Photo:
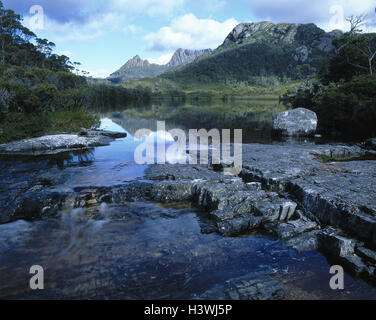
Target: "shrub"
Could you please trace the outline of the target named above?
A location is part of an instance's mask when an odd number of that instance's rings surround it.
[[[349,136],[367,137],[376,135],[376,76],[365,75],[354,78],[348,82],[337,84],[330,84],[327,86],[317,83],[310,87],[304,87],[297,91],[295,95],[288,100],[293,107],[305,107],[316,112],[319,119],[319,129],[323,132],[328,134],[336,132]]]

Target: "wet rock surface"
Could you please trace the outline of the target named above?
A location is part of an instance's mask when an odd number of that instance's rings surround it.
[[[376,177],[376,161],[369,160],[363,161],[353,160],[368,154],[369,150],[359,146],[337,145],[272,145],[250,144],[243,146],[243,170],[239,176],[224,175],[220,166],[213,170],[207,166],[175,165],[152,165],[147,169],[143,180],[107,187],[88,186],[76,187],[70,190],[56,188],[55,182],[64,177],[60,174],[54,175],[52,170],[43,174],[39,171],[31,174],[28,181],[16,181],[5,193],[6,183],[2,183],[0,223],[6,223],[20,219],[30,221],[60,216],[65,212],[80,208],[89,209],[103,204],[121,206],[140,201],[152,201],[160,203],[190,203],[205,213],[208,223],[202,226],[202,233],[216,233],[223,236],[236,236],[259,232],[265,232],[283,241],[287,245],[301,252],[319,250],[327,254],[353,274],[371,281],[375,274],[376,258]],[[279,299],[283,297],[283,290],[278,282],[264,274],[257,277],[248,275],[242,279],[234,278],[226,284],[215,287],[202,297],[224,297],[238,299]]]
[[[207,291],[202,295],[201,295],[199,299],[206,300],[264,300],[262,301],[271,300],[282,300],[285,295],[282,285],[278,281],[273,279],[269,274],[273,273],[269,270],[264,270],[256,272],[237,278],[229,279],[224,285],[218,285]]]
[[[85,149],[100,146],[105,146],[110,144],[114,139],[127,137],[126,133],[121,133],[105,131],[94,131],[87,131],[83,132],[81,131],[79,135],[69,134],[64,134],[47,136],[19,141],[7,144],[0,145],[0,154],[20,154],[27,155],[50,154],[55,154],[61,152],[65,152],[69,150]]]

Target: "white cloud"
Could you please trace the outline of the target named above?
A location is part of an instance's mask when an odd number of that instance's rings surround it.
[[[105,69],[100,69],[96,70],[88,71],[89,72],[89,76],[92,76],[94,78],[101,78],[103,79],[108,77],[111,73],[109,70]]]
[[[162,55],[157,58],[148,58],[147,60],[151,63],[162,65],[169,63],[174,53],[170,53]]]
[[[158,31],[147,34],[144,39],[147,43],[147,49],[155,51],[175,50],[179,48],[199,49],[210,48],[214,49],[222,43],[226,37],[238,23],[235,19],[231,18],[223,22],[219,22],[211,19],[199,19],[193,14],[187,14],[174,19],[173,19],[170,26],[162,27]]]

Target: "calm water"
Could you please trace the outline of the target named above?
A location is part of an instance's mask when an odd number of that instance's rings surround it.
[[[229,279],[260,270],[271,270],[274,277],[282,282],[290,299],[353,299],[376,298],[376,289],[363,282],[346,276],[345,283],[346,291],[336,292],[329,289],[329,265],[325,257],[317,252],[298,253],[272,238],[257,234],[235,238],[225,238],[214,233],[208,234],[210,224],[203,213],[187,204],[173,204],[167,207],[156,203],[141,202],[118,206],[101,205],[90,209],[79,209],[63,214],[60,219],[51,219],[32,223],[20,221],[0,226],[0,298],[61,299],[190,299]],[[63,189],[72,189],[77,186],[94,186],[115,185],[142,178],[146,167],[135,165],[133,158],[133,151],[141,142],[134,139],[131,133],[106,117],[102,122],[102,129],[127,132],[129,137],[113,142],[110,146],[96,148],[85,153],[68,154],[50,157],[3,159],[0,163],[0,197],[4,198],[13,192],[22,192],[25,181],[35,181],[42,178],[54,182],[46,188]],[[45,271],[45,290],[36,292],[29,289],[29,270],[32,265],[42,265]],[[146,127],[141,122],[139,128]]]

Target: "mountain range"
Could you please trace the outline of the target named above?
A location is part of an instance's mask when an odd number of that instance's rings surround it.
[[[131,59],[126,62],[120,69],[110,75],[107,79],[113,82],[126,82],[130,80],[137,80],[147,78],[153,78],[158,76],[176,67],[182,66],[190,63],[200,56],[211,52],[211,49],[199,50],[178,49],[173,55],[170,61],[166,64],[162,65],[151,63],[147,60],[143,60],[137,55]]]
[[[318,72],[327,65],[327,61],[336,54],[336,49],[332,43],[335,38],[343,35],[342,31],[336,30],[327,33],[312,23],[308,24],[281,23],[277,24],[265,21],[256,23],[242,23],[235,27],[220,46],[209,54],[198,58],[192,63],[168,71],[162,76],[168,78],[189,80],[205,82],[245,81],[249,83],[258,81],[262,78],[273,76],[281,78],[296,78],[305,77]]]
[[[178,79],[202,82],[211,82],[244,81],[251,83],[270,76],[281,78],[303,78],[318,72],[327,65],[327,61],[337,52],[333,44],[335,38],[342,35],[342,31],[336,30],[327,33],[314,24],[276,23],[266,21],[255,23],[241,23],[234,28],[219,47],[213,51],[209,49],[203,50],[177,50],[168,64],[164,65],[151,64],[137,56],[130,60],[121,68],[110,76],[109,80],[116,82],[127,81],[134,79],[151,78],[160,76],[172,79]]]

